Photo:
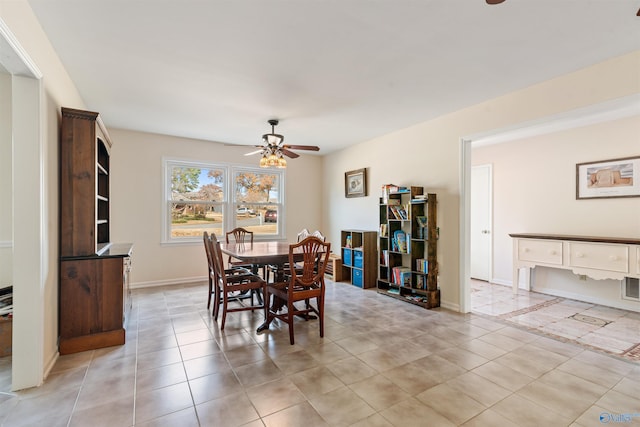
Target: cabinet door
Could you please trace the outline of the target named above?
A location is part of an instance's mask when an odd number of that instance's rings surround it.
[[[123,266],[121,258],[92,259],[61,261],[60,300],[60,338],[72,338],[120,329],[123,323],[122,313],[123,301]]]

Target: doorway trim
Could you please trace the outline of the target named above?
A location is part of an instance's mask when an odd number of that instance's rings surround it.
[[[46,253],[45,244],[46,220],[44,198],[44,166],[45,154],[43,136],[44,123],[42,74],[11,32],[6,24],[0,18],[0,63],[11,75],[11,141],[13,153],[12,163],[21,167],[12,167],[12,178],[13,194],[21,195],[12,199],[13,259],[12,273],[14,308],[13,318],[12,361],[12,391],[42,385],[44,376],[44,294]]]

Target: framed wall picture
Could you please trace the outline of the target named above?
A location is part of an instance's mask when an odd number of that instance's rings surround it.
[[[362,168],[357,170],[351,171],[345,173],[345,197],[349,198],[354,197],[363,197],[367,195],[366,168]]]
[[[631,157],[582,163],[576,165],[576,199],[610,198],[619,197],[640,197],[640,156]]]

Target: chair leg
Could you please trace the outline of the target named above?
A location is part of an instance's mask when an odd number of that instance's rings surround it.
[[[324,337],[324,300],[323,296],[319,296],[317,299],[318,308],[319,314],[319,319],[320,337]]]
[[[227,294],[228,293],[224,292],[223,299],[223,308],[222,317],[221,330],[224,330],[227,312]]]
[[[214,303],[213,314],[214,320],[216,320],[217,322],[218,317],[221,300],[220,289],[217,283],[214,289]]]
[[[212,293],[213,291],[212,279],[213,278],[209,277],[209,289],[208,296],[207,309],[209,309],[211,304]]]
[[[294,343],[294,320],[293,313],[294,309],[292,304],[289,304],[288,311],[287,316],[288,314],[288,323],[290,339],[290,344],[293,345]]]

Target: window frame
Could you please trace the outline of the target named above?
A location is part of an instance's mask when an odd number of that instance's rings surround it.
[[[285,175],[285,169],[267,169],[241,164],[205,162],[186,159],[170,158],[163,158],[162,226],[161,245],[202,244],[202,236],[184,237],[171,237],[172,228],[171,217],[171,204],[175,202],[171,198],[171,169],[175,167],[209,169],[223,170],[223,200],[219,202],[196,201],[192,203],[206,205],[221,206],[223,214],[222,228],[223,232],[227,232],[238,226],[236,211],[236,205],[245,203],[236,200],[236,174],[243,172],[262,174],[266,173],[278,176],[278,202],[263,203],[270,205],[277,206],[278,218],[276,224],[277,228],[275,234],[254,234],[254,241],[266,240],[281,240],[285,238]]]

